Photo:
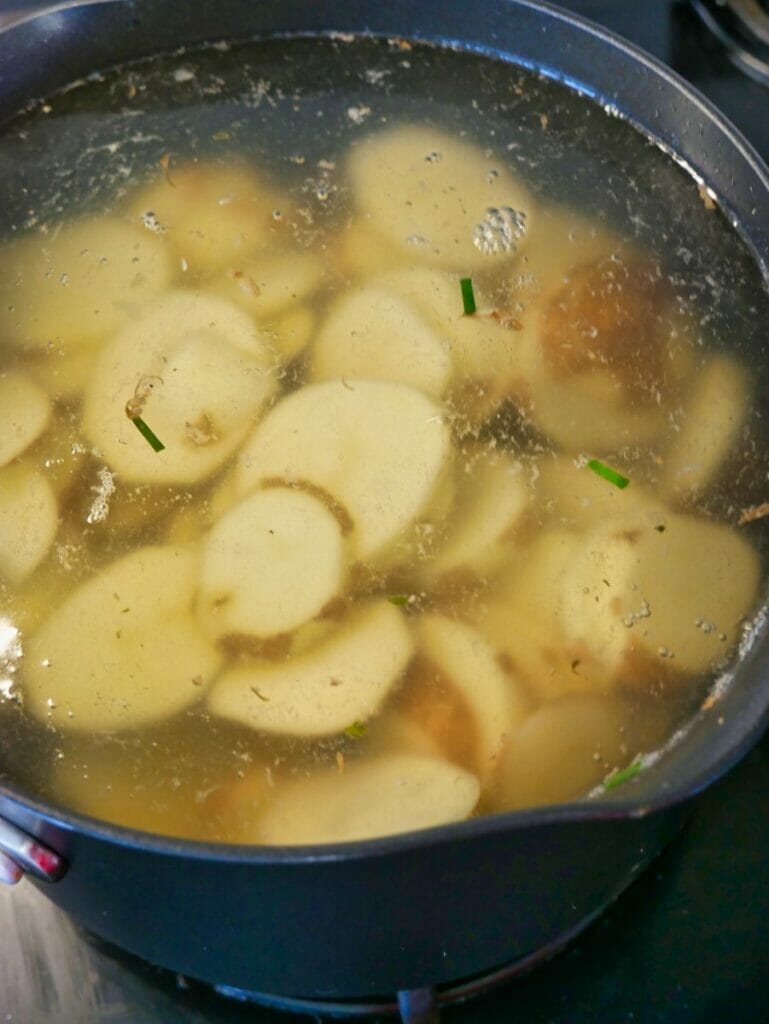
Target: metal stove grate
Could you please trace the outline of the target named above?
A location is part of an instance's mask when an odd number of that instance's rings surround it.
[[[719,39],[726,49],[732,62],[753,79],[769,85],[769,0],[692,0],[693,6],[709,30]]]
[[[603,910],[603,907],[582,920],[576,925],[536,951],[511,963],[476,976],[443,986],[418,988],[400,991],[393,997],[335,1000],[298,998],[249,991],[226,985],[214,985],[215,992],[228,998],[277,1010],[335,1020],[373,1019],[400,1015],[401,1024],[439,1024],[441,1008],[485,994],[527,973],[559,953],[590,925]]]

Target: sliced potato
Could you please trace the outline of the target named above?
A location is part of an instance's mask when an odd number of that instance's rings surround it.
[[[342,589],[346,566],[343,530],[338,520],[316,496],[282,486],[254,492],[236,505],[214,525],[203,546],[198,601],[199,621],[208,634],[216,638],[232,634],[267,637],[292,631],[318,614]]]
[[[80,731],[132,729],[164,718],[197,701],[217,671],[222,660],[212,645],[202,637],[191,612],[198,571],[198,557],[187,549],[170,547],[147,547],[122,558],[75,590],[26,644],[24,705],[36,719],[63,729]]]
[[[45,431],[51,416],[51,404],[46,394],[27,376],[21,373],[9,372],[0,375],[0,467],[4,466],[21,454]]]
[[[404,300],[382,288],[369,286],[346,294],[332,308],[321,328],[313,346],[310,373],[311,380],[346,379],[388,380],[410,385],[438,398],[443,394],[452,376],[452,363],[447,344]]]
[[[624,732],[628,709],[619,699],[591,694],[573,694],[546,705],[528,717],[510,737],[500,759],[498,779],[498,809],[505,810],[556,803],[578,797],[602,779],[612,769],[626,762],[636,752],[628,747]]]
[[[522,343],[524,326],[518,314],[495,310],[487,301],[481,289],[476,286],[475,295],[479,311],[473,316],[464,316],[460,286],[460,275],[425,267],[402,267],[376,278],[377,285],[403,297],[434,327],[447,344],[452,362],[451,390],[459,415],[474,420],[482,420],[492,413],[505,398],[512,396],[527,396],[529,381],[539,364],[536,352]]]
[[[524,243],[531,226],[533,202],[528,190],[499,162],[485,155],[483,150],[446,133],[421,125],[407,125],[383,130],[364,139],[352,152],[348,166],[356,205],[368,225],[415,262],[467,271],[487,264],[492,258],[508,258]]]
[[[26,362],[25,370],[46,393],[56,402],[63,401],[73,405],[79,401],[89,382],[93,369],[95,358],[94,348],[90,346],[81,346],[54,341]]]
[[[170,259],[158,239],[134,224],[115,218],[98,217],[65,225],[52,237],[26,236],[0,249],[0,333],[5,341],[33,349],[45,349],[51,343],[73,349],[98,343],[116,332],[167,287],[171,278]]]
[[[665,456],[662,482],[665,494],[679,502],[684,502],[701,494],[714,480],[736,442],[749,410],[750,388],[746,369],[728,356],[716,355],[711,357],[693,384],[683,411],[680,430],[675,434]]]
[[[627,247],[620,239],[594,218],[586,217],[569,208],[551,204],[538,206],[536,229],[527,240],[526,246],[514,263],[510,263],[510,298],[528,306],[540,296],[559,289],[568,283],[575,270],[611,254],[621,255]]]
[[[285,364],[290,362],[302,353],[311,341],[316,324],[316,316],[313,310],[306,306],[299,306],[260,322],[259,327],[270,339],[271,343]]]
[[[580,534],[572,530],[553,529],[543,531],[519,551],[511,563],[505,566],[490,590],[483,615],[479,619],[479,628],[482,634],[503,657],[514,674],[523,681],[538,701],[547,701],[575,691],[603,690],[608,686],[606,670],[591,656],[588,648],[571,637],[567,631],[561,603],[561,592],[573,561],[583,542]]]
[[[356,721],[364,722],[377,712],[390,691],[397,684],[412,654],[413,643],[402,614],[386,601],[365,606],[317,646],[287,663],[258,662],[226,672],[209,694],[208,705],[211,713],[240,722],[254,729],[266,732],[305,737],[337,735]]]
[[[342,774],[333,769],[314,778],[285,785],[254,823],[252,841],[275,845],[286,845],[353,841],[437,826],[464,819],[471,815],[479,797],[479,783],[473,775],[459,767],[443,760],[410,754],[393,754],[379,757],[366,763],[350,764]]]
[[[43,474],[26,465],[18,464],[3,468],[0,472],[0,576],[15,584],[20,583],[32,574],[48,552],[55,538],[58,527],[58,505],[55,493]]]
[[[214,289],[229,300],[241,306],[258,321],[268,319],[302,303],[321,287],[324,281],[326,267],[320,255],[298,252],[271,253],[267,256],[237,264],[228,269]]]
[[[397,245],[387,241],[383,236],[369,226],[367,221],[356,218],[331,242],[329,257],[340,272],[346,276],[358,279],[363,279],[400,266],[403,261],[402,251]]]
[[[586,462],[562,456],[537,461],[538,474],[533,486],[532,513],[538,525],[552,524],[559,528],[578,530],[589,529],[613,517],[638,514],[646,518],[649,526],[663,527],[671,510],[655,495],[634,478],[626,488],[619,488],[590,469]],[[624,469],[623,465],[614,463],[617,469]]]
[[[324,382],[303,387],[273,406],[242,449],[238,466],[238,489],[244,495],[266,481],[306,482],[322,489],[343,505],[352,519],[351,551],[361,560],[374,559],[399,538],[425,512],[450,466],[451,442],[441,407],[412,387],[383,381],[354,380]]]
[[[610,520],[583,537],[567,571],[562,575],[562,621],[569,639],[590,651],[618,680],[652,679],[661,672],[689,674],[704,671],[720,662],[735,641],[741,620],[749,614],[757,596],[759,569],[757,553],[743,537],[723,524],[670,514],[661,533],[641,517]]]
[[[617,248],[554,277],[544,272],[550,284],[539,293],[534,287],[522,289],[519,344],[527,354],[527,409],[534,424],[567,452],[611,450],[651,441],[662,431],[682,385],[694,365],[691,327],[676,306],[674,293],[658,264],[651,257]]]
[[[179,290],[168,293],[114,339],[100,355],[87,393],[83,414],[83,430],[114,470],[130,483],[190,483],[204,478],[220,467],[243,439],[276,387],[275,356],[265,338],[254,327],[248,315],[229,302],[206,294]],[[135,414],[142,416],[166,448],[156,453],[131,422],[126,406],[139,399]]]
[[[496,770],[498,757],[506,740],[521,724],[530,709],[529,698],[522,686],[501,668],[495,651],[475,629],[458,621],[453,621],[441,615],[428,614],[419,618],[417,626],[418,645],[423,655],[438,668],[460,695],[476,725],[479,741],[476,757],[478,774],[482,782],[487,783]]]
[[[444,542],[425,566],[426,575],[433,577],[460,569],[467,569],[480,576],[493,574],[514,543],[512,536],[529,504],[530,490],[522,464],[511,459],[506,453],[478,449],[461,459],[457,474],[458,486],[455,514]]]
[[[194,276],[212,274],[239,263],[255,252],[281,241],[285,233],[285,220],[273,218],[273,212],[284,205],[273,188],[248,166],[231,161],[227,163],[190,163],[176,167],[141,190],[133,197],[130,208],[135,221],[151,227],[174,254],[177,263],[183,261],[187,273]]]

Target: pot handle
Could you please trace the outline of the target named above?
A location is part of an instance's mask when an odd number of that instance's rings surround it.
[[[60,879],[66,870],[67,864],[58,854],[0,816],[0,882],[16,884],[26,872],[46,882],[54,882]]]

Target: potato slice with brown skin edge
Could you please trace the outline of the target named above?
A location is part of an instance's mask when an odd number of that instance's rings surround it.
[[[121,333],[101,352],[84,402],[83,431],[125,483],[191,483],[205,478],[219,468],[243,440],[277,385],[276,358],[266,338],[255,329],[249,316],[230,302],[206,294],[177,290],[168,293]],[[139,433],[126,410],[139,394],[139,410],[130,407],[130,415],[140,415],[166,448],[156,452]]]
[[[36,719],[65,730],[80,731],[131,729],[163,719],[196,702],[218,670],[222,660],[213,647],[201,637],[191,611],[198,571],[197,556],[185,548],[147,547],[123,557],[74,591],[26,643],[25,706]]]
[[[611,687],[609,673],[583,643],[576,641],[568,635],[561,608],[561,594],[564,580],[582,543],[582,536],[575,531],[553,529],[542,532],[524,547],[494,582],[487,596],[484,614],[479,616],[478,629],[517,677],[521,679],[537,701],[547,701],[577,691],[603,692]]]
[[[58,505],[55,494],[43,473],[23,464],[16,464],[0,469],[0,576],[17,585],[29,577],[44,558],[54,541],[59,526]]]
[[[532,230],[533,200],[524,185],[505,170],[501,163],[487,157],[481,149],[448,134],[422,125],[403,125],[370,135],[351,151],[348,167],[355,202],[364,222],[415,262],[468,271],[486,264],[489,259],[508,259],[524,246],[528,232]],[[474,232],[489,208],[509,208],[525,217],[525,229],[518,234],[507,251],[490,256],[474,244]]]
[[[356,380],[310,384],[280,400],[267,414],[241,450],[237,477],[240,494],[245,494],[271,479],[316,485],[334,497],[349,513],[354,527],[351,539],[353,555],[363,561],[401,557],[402,551],[397,542],[412,532],[416,520],[426,513],[451,467],[451,441],[442,408],[413,387],[384,381]]]
[[[11,372],[0,374],[0,467],[5,466],[31,446],[44,431],[49,423],[52,411],[51,404],[46,394],[27,375]]]
[[[375,714],[400,679],[412,655],[413,641],[402,614],[386,601],[366,605],[322,642],[285,664],[274,664],[263,661],[225,672],[208,696],[208,707],[212,714],[236,721],[260,731],[298,737],[336,736],[357,721],[364,723]]]
[[[254,822],[252,841],[278,845],[354,841],[432,827],[467,818],[473,811],[479,796],[478,780],[465,770],[446,761],[410,754],[391,754],[378,757],[366,763],[349,763],[342,774],[333,769],[312,779],[285,784],[274,800]]]
[[[344,535],[338,520],[317,497],[295,489],[274,487],[247,496],[215,523],[203,544],[198,599],[198,619],[207,635],[217,638],[233,634],[267,637],[290,632],[317,615],[343,588],[346,565]]]
[[[736,640],[741,619],[750,614],[758,593],[759,567],[756,552],[744,538],[726,525],[671,513],[661,533],[640,517],[610,520],[586,535],[561,579],[562,595],[560,602],[563,626],[571,641],[584,646],[617,680],[649,679],[649,666],[682,681],[719,663]]]
[[[505,672],[500,665],[495,651],[475,629],[458,621],[453,621],[443,616],[429,614],[420,617],[416,627],[418,644],[424,656],[439,668],[441,673],[457,691],[475,722],[478,739],[475,761],[476,772],[484,785],[494,776],[498,757],[507,737],[518,728],[531,708],[528,696],[520,683]]]

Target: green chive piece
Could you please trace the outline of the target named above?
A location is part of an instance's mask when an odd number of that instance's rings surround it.
[[[624,784],[641,772],[644,766],[640,760],[635,760],[630,765],[611,774],[604,782],[604,791],[612,790]]]
[[[155,452],[159,452],[165,449],[165,445],[161,442],[148,425],[144,421],[140,416],[134,416],[132,421],[142,435],[148,442]]]
[[[597,474],[616,486],[621,489],[625,488],[631,483],[629,479],[603,463],[596,459],[590,459],[586,465]]]
[[[363,737],[367,731],[368,727],[366,723],[356,720],[344,730],[345,734],[352,739],[359,739]]]
[[[397,595],[391,595],[386,599],[392,604],[398,606],[405,606],[408,602],[408,596],[404,594],[399,594]]]
[[[473,315],[476,311],[476,305],[472,282],[471,278],[464,278],[460,280],[460,284],[465,315]]]

